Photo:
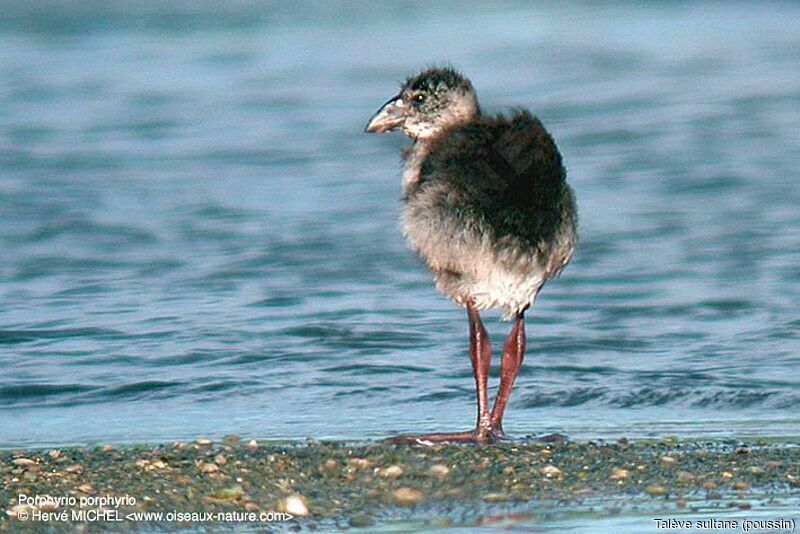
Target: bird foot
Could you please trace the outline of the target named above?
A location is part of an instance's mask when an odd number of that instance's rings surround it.
[[[479,431],[475,429],[469,431],[445,433],[439,433],[412,435],[400,435],[385,439],[383,442],[399,444],[412,444],[431,445],[435,443],[462,443],[491,444],[500,441],[504,436],[501,430],[499,434],[492,430],[484,431]]]

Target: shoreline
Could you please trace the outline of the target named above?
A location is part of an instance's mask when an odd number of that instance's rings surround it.
[[[515,523],[532,524],[560,513],[596,517],[624,514],[658,514],[669,517],[718,508],[720,513],[777,509],[800,510],[800,440],[787,439],[638,440],[557,442],[513,441],[490,446],[452,445],[421,446],[344,442],[261,443],[231,435],[217,442],[206,439],[160,445],[76,447],[0,451],[0,531],[12,531],[22,525],[34,531],[192,529],[229,527],[284,530],[291,527],[331,529],[413,523],[421,527],[468,526]]]

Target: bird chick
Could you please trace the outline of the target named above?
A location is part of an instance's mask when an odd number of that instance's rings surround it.
[[[474,431],[397,437],[394,441],[493,441],[503,436],[502,419],[506,404],[526,348],[523,316],[545,282],[560,273],[571,258],[576,240],[577,209],[556,144],[538,119],[523,109],[508,117],[503,115],[483,116],[471,81],[451,68],[431,68],[405,80],[399,93],[387,101],[368,122],[365,132],[401,131],[414,141],[412,147],[404,152],[402,225],[407,241],[431,269],[437,288],[467,310],[470,326],[470,354],[478,399],[478,420]],[[490,413],[486,388],[492,349],[477,310],[496,307],[515,322],[502,351],[500,390]]]

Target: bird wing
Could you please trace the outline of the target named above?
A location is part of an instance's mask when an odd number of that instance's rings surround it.
[[[453,129],[428,156],[422,166],[419,188],[436,187],[448,193],[440,199],[440,208],[490,234],[493,243],[535,255],[548,273],[556,274],[570,258],[574,239],[574,199],[567,183],[560,154],[552,138],[538,119],[526,111],[519,111],[509,118],[501,115],[481,119]]]

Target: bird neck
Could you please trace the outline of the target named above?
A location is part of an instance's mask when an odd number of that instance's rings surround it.
[[[415,187],[419,180],[423,163],[432,149],[433,141],[428,138],[416,139],[412,146],[404,152],[405,164],[402,179],[402,194],[404,198],[407,198]]]
[[[419,181],[423,163],[427,157],[449,134],[450,130],[477,120],[481,115],[481,111],[476,99],[470,94],[461,99],[458,105],[451,109],[449,120],[425,136],[410,136],[414,141],[412,147],[404,151],[405,162],[402,183],[402,198],[408,198]]]
[[[445,115],[439,119],[437,127],[428,137],[428,139],[441,138],[450,130],[475,121],[481,116],[481,111],[476,98],[473,93],[468,93],[459,98],[454,100],[449,106]]]

